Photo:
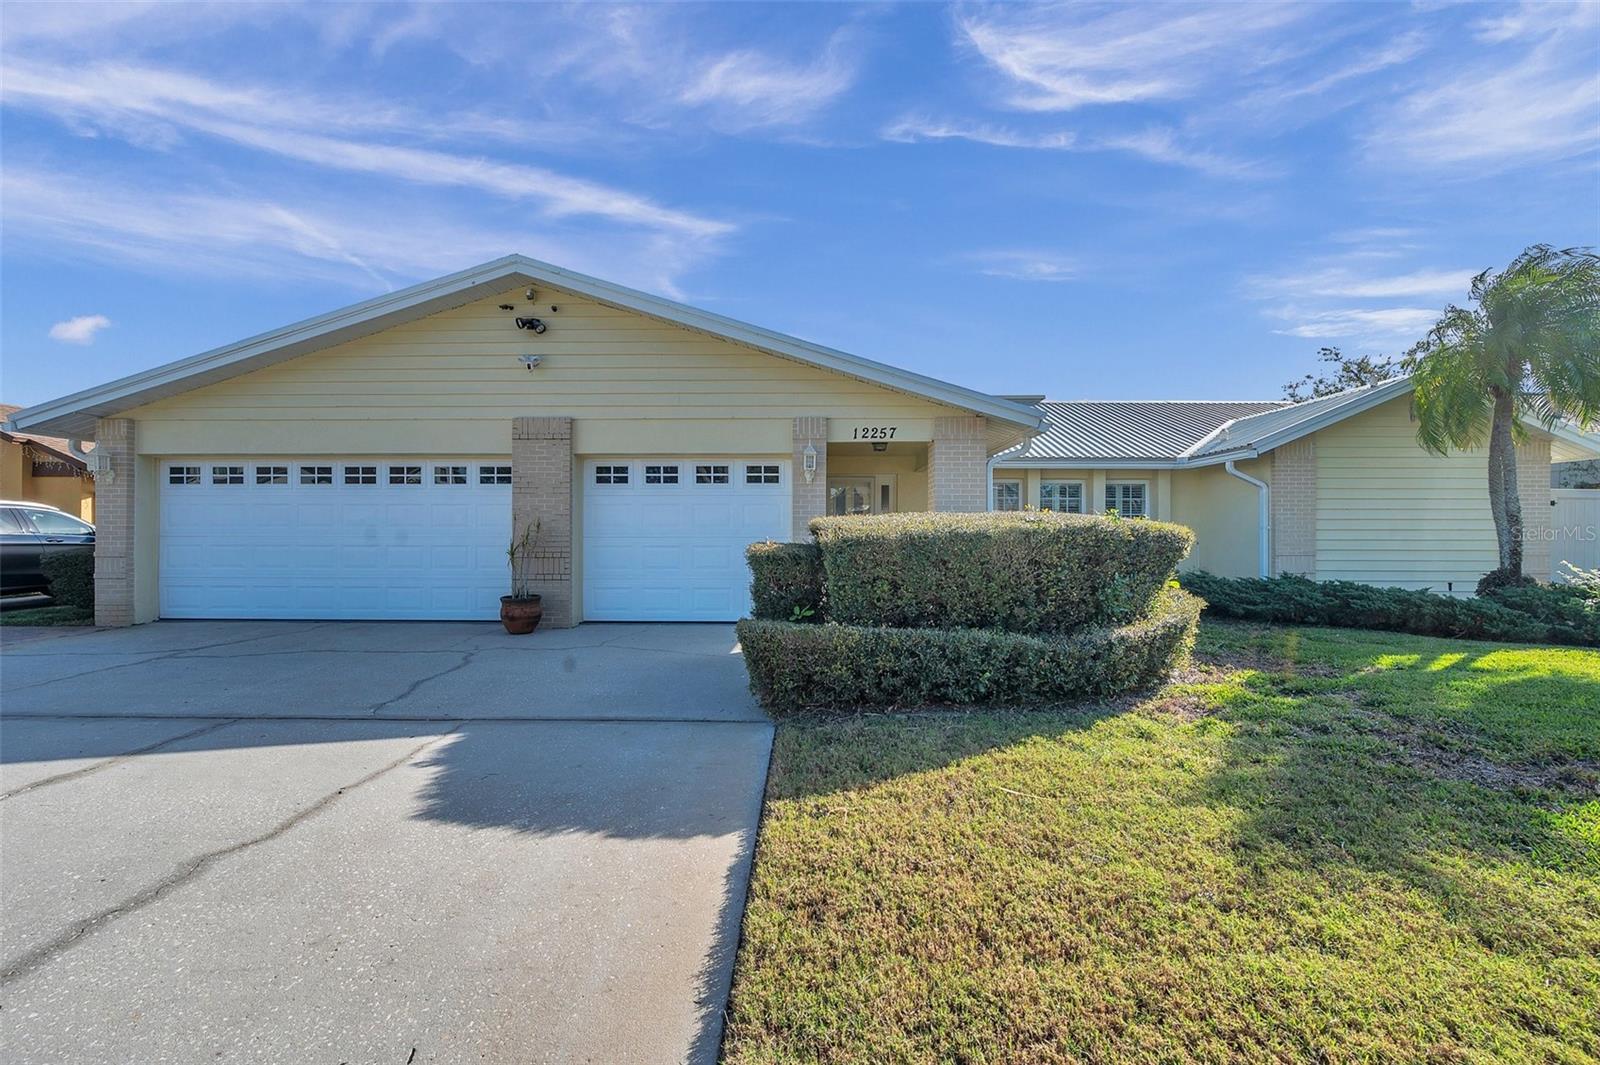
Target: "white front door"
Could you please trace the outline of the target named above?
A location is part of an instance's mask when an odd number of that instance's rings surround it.
[[[731,621],[750,614],[749,573],[744,550],[756,540],[789,540],[791,504],[790,463],[776,459],[680,458],[637,457],[584,461],[583,470],[583,612],[585,620],[656,620]]]
[[[394,458],[330,456],[273,459],[197,458],[163,460],[160,478],[161,527],[159,573],[160,614],[166,618],[495,619],[509,580],[505,551],[511,535],[511,475],[509,458]]]

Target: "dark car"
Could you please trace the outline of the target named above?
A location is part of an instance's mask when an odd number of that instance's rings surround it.
[[[95,526],[47,505],[23,502],[0,501],[0,595],[48,592],[49,584],[42,571],[42,560],[46,555],[61,552],[93,552]]]

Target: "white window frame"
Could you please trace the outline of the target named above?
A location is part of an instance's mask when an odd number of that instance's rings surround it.
[[[435,464],[433,468],[433,485],[452,487],[467,485],[469,467],[465,465],[445,464]]]
[[[257,465],[254,469],[254,483],[259,486],[287,486],[290,482],[290,467],[286,465]]]
[[[1107,511],[1115,507],[1120,516],[1134,518],[1149,518],[1151,509],[1150,502],[1150,483],[1146,480],[1106,480],[1105,485],[1105,506]],[[1121,505],[1121,489],[1135,487],[1140,489],[1140,514],[1129,514]],[[1117,490],[1115,502],[1112,497],[1114,490]]]
[[[654,487],[665,486],[677,486],[681,480],[682,463],[674,462],[656,462],[643,464],[643,484]]]
[[[993,483],[991,506],[995,512],[1020,512],[1023,508],[1023,482],[1019,479],[995,479]],[[1001,507],[1000,502],[1000,494],[1002,486],[1008,486],[1015,489],[1016,497],[1016,505],[1012,507]]]
[[[198,465],[180,465],[168,466],[168,485],[181,486],[200,485],[202,481],[202,467]]]
[[[782,464],[774,463],[744,463],[744,485],[761,485],[768,486],[782,484]]]
[[[212,465],[210,469],[210,481],[211,485],[232,486],[243,486],[246,482],[245,465],[224,464],[222,465]]]
[[[342,479],[341,483],[345,486],[358,486],[369,487],[378,485],[378,465],[373,464],[342,465]]]
[[[731,463],[694,463],[694,483],[698,485],[731,485]]]
[[[334,465],[308,464],[299,466],[298,475],[298,484],[309,486],[331,486],[335,484],[334,475]]]
[[[479,464],[477,468],[478,480],[478,485],[508,485],[512,483],[512,466],[508,464],[492,463],[494,464]]]
[[[624,487],[633,484],[631,463],[597,463],[594,467],[592,475],[592,484],[601,487]]]
[[[1081,514],[1086,512],[1086,500],[1087,492],[1085,482],[1081,480],[1051,478],[1040,480],[1040,498],[1039,509],[1062,513],[1074,513]],[[1045,489],[1047,485],[1058,485],[1064,488],[1077,487],[1077,510],[1068,509],[1058,510],[1054,507],[1047,506],[1045,502]]]
[[[387,465],[386,470],[387,478],[386,483],[390,486],[421,486],[423,482],[423,466],[419,464],[405,464],[401,465]]]

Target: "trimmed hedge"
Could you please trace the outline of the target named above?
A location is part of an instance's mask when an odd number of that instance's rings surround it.
[[[942,629],[991,628],[1018,633],[1063,633],[1084,625],[1120,624],[1145,615],[1195,538],[1188,528],[1159,522],[1043,512],[966,514],[922,513],[817,518],[809,524],[822,554],[828,616],[840,624]]]
[[[1375,629],[1445,637],[1520,642],[1600,646],[1600,612],[1586,605],[1578,595],[1551,588],[1503,588],[1486,597],[1472,599],[1441,596],[1431,592],[1379,587],[1347,581],[1317,582],[1297,575],[1272,578],[1223,578],[1199,570],[1182,575],[1183,586],[1206,599],[1209,611],[1220,616],[1259,621]],[[1573,605],[1577,611],[1555,604],[1557,597]]]
[[[815,543],[782,543],[767,541],[751,544],[745,552],[752,574],[751,591],[753,602],[753,616],[760,619],[790,621],[796,609],[811,609],[814,613],[808,620],[815,622],[823,620],[823,579],[820,551]]]
[[[94,553],[90,550],[46,552],[41,561],[41,571],[51,585],[49,593],[56,601],[57,605],[79,607],[92,610],[94,606]]]
[[[1066,636],[1037,636],[992,630],[954,630],[795,624],[776,620],[746,619],[738,623],[737,632],[755,696],[766,709],[782,713],[814,708],[1047,705],[1126,692],[1155,685],[1186,659],[1192,648],[1202,601],[1174,588],[1159,596],[1148,616],[1124,626],[1087,628]]]

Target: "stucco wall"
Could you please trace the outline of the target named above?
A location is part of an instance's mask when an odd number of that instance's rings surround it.
[[[1173,503],[1171,520],[1189,527],[1196,533],[1196,545],[1182,568],[1204,570],[1228,577],[1253,577],[1259,575],[1259,505],[1256,488],[1228,474],[1220,465],[1175,471],[1171,478]],[[1271,460],[1247,460],[1236,464],[1242,472],[1271,483]]]
[[[33,465],[22,445],[9,441],[0,441],[0,498],[48,504],[92,523],[95,519],[94,502],[94,482],[91,478],[74,476],[36,477],[32,475]]]

